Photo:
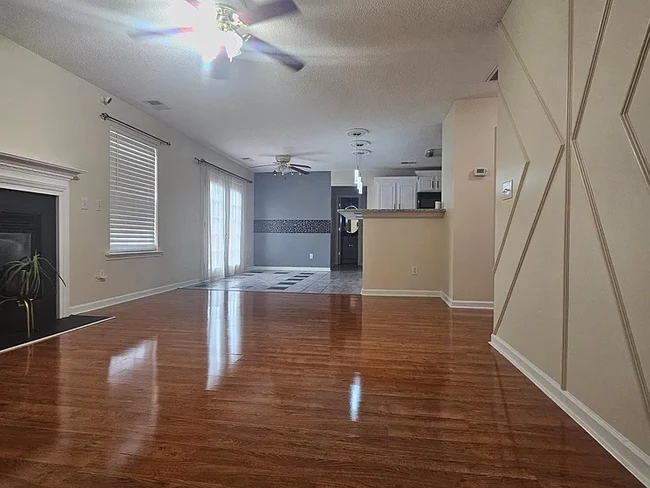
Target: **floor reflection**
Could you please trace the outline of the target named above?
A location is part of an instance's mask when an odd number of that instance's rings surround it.
[[[349,409],[350,413],[350,420],[355,422],[359,420],[359,410],[361,403],[361,396],[362,392],[361,383],[361,377],[360,373],[355,373],[353,381],[350,387]]]
[[[218,388],[222,377],[233,370],[236,362],[241,355],[241,347],[242,335],[241,330],[242,318],[241,293],[227,293],[223,294],[212,292],[209,297],[207,311],[207,355],[208,369],[205,390],[214,390]]]
[[[142,341],[137,345],[112,356],[109,362],[108,371],[109,396],[117,411],[123,404],[128,404],[133,413],[123,420],[126,424],[128,434],[111,450],[110,455],[106,460],[106,466],[112,469],[120,468],[128,461],[130,456],[142,452],[146,441],[155,435],[158,420],[159,408],[158,396],[159,392],[157,365],[157,339]],[[135,396],[131,393],[135,388],[140,393]]]

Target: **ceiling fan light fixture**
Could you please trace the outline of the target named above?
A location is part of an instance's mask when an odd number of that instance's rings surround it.
[[[214,29],[210,32],[204,32],[200,34],[201,38],[201,56],[204,63],[208,63],[214,61],[220,53],[223,48],[230,60],[240,55],[244,42],[243,38],[236,32],[231,30],[225,31]]]

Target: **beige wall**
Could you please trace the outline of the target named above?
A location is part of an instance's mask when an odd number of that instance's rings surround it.
[[[106,108],[98,102],[101,90],[5,38],[0,37],[0,151],[84,169],[88,172],[71,186],[71,278],[69,283],[72,306],[164,285],[201,278],[202,225],[200,219],[200,171],[193,158],[202,157],[227,169],[250,178],[250,172],[195,141],[118,99]],[[107,261],[109,181],[108,140],[109,125],[97,116],[104,111],[171,142],[172,146],[159,148],[159,242],[164,254],[159,257]],[[252,185],[248,185],[250,199],[246,254],[248,262],[252,262]],[[100,268],[107,270],[108,280],[102,284],[94,278]],[[91,209],[83,212],[79,206],[82,196],[89,199]],[[104,201],[104,212],[93,210],[96,198]]]
[[[447,211],[446,220],[448,240],[448,281],[442,288],[454,301],[493,302],[493,278],[492,271],[494,251],[494,193],[495,135],[498,102],[496,98],[456,100],[443,123],[443,204]],[[488,168],[487,177],[475,177],[472,172],[478,167]]]
[[[496,230],[497,258],[495,277],[495,333],[645,452],[650,454],[650,301],[647,294],[650,281],[650,169],[647,158],[650,148],[650,64],[642,61],[648,53],[650,6],[649,0],[547,0],[514,0],[504,18],[501,30],[500,78],[501,100],[498,117]],[[516,199],[501,201],[499,194],[502,182],[515,179]]]
[[[364,222],[364,245],[363,290],[385,290],[439,292],[446,279],[446,256],[445,252],[446,240],[444,219],[420,218],[366,218]],[[412,266],[418,266],[418,276],[412,276]]]

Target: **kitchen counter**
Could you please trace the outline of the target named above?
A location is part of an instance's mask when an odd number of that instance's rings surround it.
[[[445,213],[444,209],[437,210],[435,209],[374,209],[342,209],[337,211],[349,220],[360,220],[374,218],[443,218]]]

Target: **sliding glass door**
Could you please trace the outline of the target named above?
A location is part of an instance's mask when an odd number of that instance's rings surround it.
[[[244,186],[239,180],[225,175],[206,166],[203,171],[205,176],[204,197],[204,279],[209,280],[218,279],[238,273],[243,270],[244,243],[244,218],[245,190]]]

